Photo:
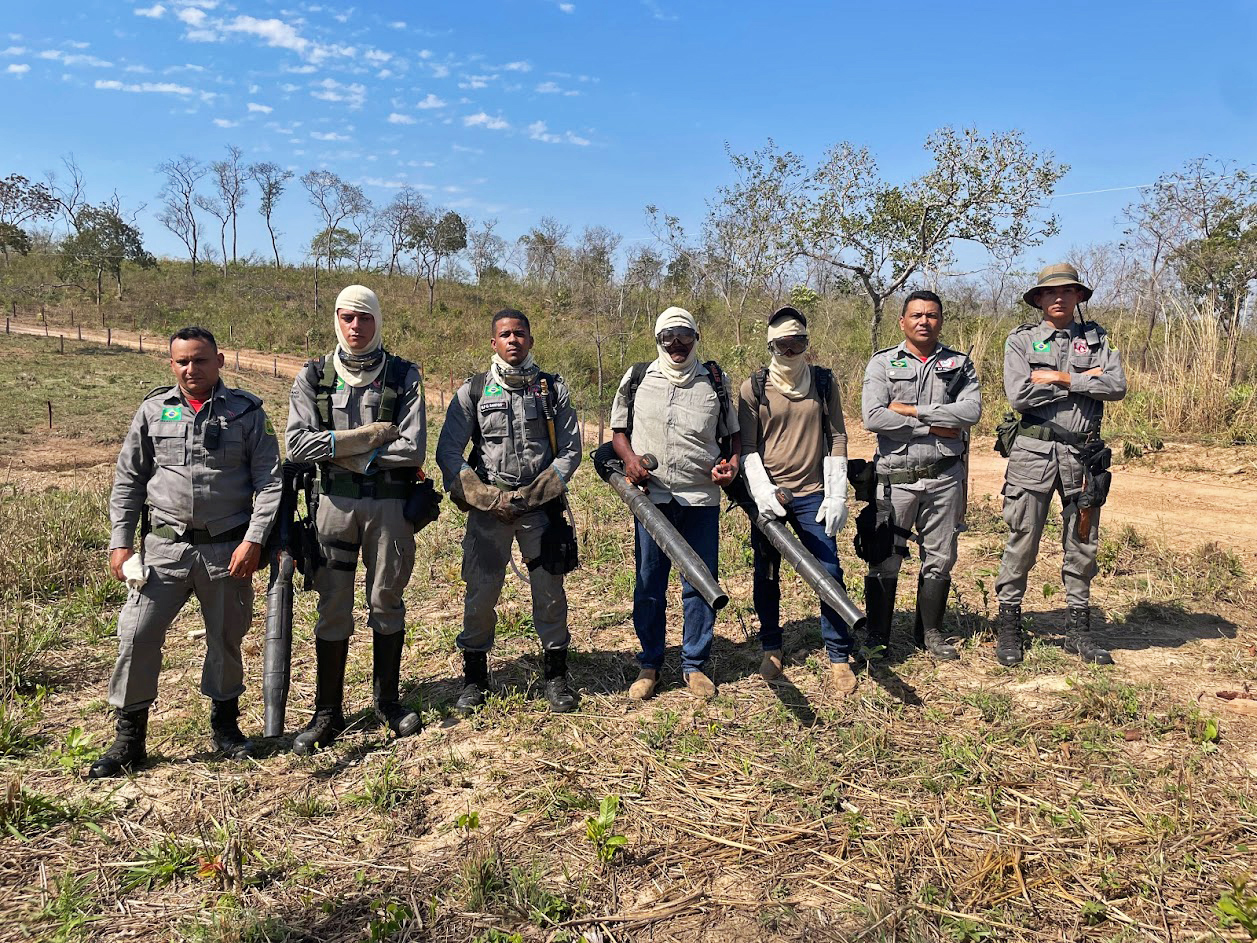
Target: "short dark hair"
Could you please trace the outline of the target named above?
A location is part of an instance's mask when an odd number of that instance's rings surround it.
[[[920,300],[930,302],[938,305],[940,314],[943,312],[943,304],[941,298],[935,292],[928,290],[915,290],[906,297],[903,303],[900,317],[902,318],[905,313],[908,306],[912,301]]]
[[[208,330],[198,326],[187,326],[177,330],[170,336],[169,345],[173,345],[175,340],[189,341],[198,340],[207,342],[217,353],[218,346],[214,335]]]
[[[518,310],[507,308],[499,311],[493,315],[491,326],[493,331],[496,332],[496,324],[501,320],[512,319],[521,321],[524,325],[527,331],[531,334],[531,326],[528,317]]]

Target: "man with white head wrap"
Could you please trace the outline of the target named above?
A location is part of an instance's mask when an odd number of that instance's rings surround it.
[[[355,574],[360,551],[366,570],[367,621],[373,632],[373,698],[377,712],[395,734],[403,737],[420,729],[420,717],[399,702],[400,664],[404,641],[405,609],[402,595],[413,569],[415,549],[414,526],[404,518],[403,508],[426,454],[426,418],[421,378],[417,365],[386,351],[382,344],[382,313],[374,291],[355,284],[339,293],[333,315],[338,347],[324,358],[310,361],[298,375],[292,390],[286,438],[289,461],[318,463],[320,497],[316,524],[323,563],[313,579],[319,598],[315,640],[317,672],[314,718],[294,740],[293,751],[303,755],[330,744],[344,731],[343,690],[349,640],[354,631]]]
[[[722,486],[731,483],[738,473],[740,446],[738,419],[727,377],[714,362],[700,363],[697,356],[698,330],[692,314],[678,307],[669,307],[657,318],[655,330],[658,358],[648,364],[638,364],[623,377],[612,407],[613,448],[625,467],[626,477],[635,484],[650,484],[648,495],[714,574],[718,571],[719,512]],[[635,540],[636,584],[634,594],[634,626],[643,650],[639,655],[640,673],[628,692],[635,700],[649,698],[657,685],[664,658],[666,631],[666,597],[671,561],[639,521]],[[716,686],[705,670],[714,637],[715,610],[682,578],[683,621],[682,670],[688,690],[697,697],[711,697]],[[659,467],[649,472],[641,463],[646,453],[656,456]]]
[[[767,334],[771,363],[742,384],[739,399],[739,422],[742,438],[742,465],[748,488],[760,514],[784,519],[794,529],[807,551],[841,584],[843,578],[834,536],[847,522],[847,443],[839,390],[830,370],[807,364],[808,332],[806,318],[793,307],[779,308],[769,319]],[[753,527],[751,537],[754,559],[753,595],[763,650],[761,674],[767,682],[782,678],[783,638],[780,622],[779,552]],[[857,682],[849,664],[852,641],[846,625],[832,609],[821,604],[821,633],[830,663],[830,676],[835,692],[842,698],[854,691]],[[775,493],[783,487],[793,496],[788,508],[779,503]]]

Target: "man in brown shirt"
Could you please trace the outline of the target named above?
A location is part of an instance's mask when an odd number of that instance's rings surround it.
[[[808,346],[807,319],[793,307],[783,307],[770,316],[767,336],[771,363],[742,384],[739,400],[739,424],[742,431],[743,467],[748,487],[760,514],[783,519],[793,528],[808,551],[841,583],[843,576],[836,549],[835,535],[847,522],[847,443],[839,390],[830,370],[807,364],[804,356]],[[760,638],[764,653],[760,672],[767,682],[782,678],[783,638],[780,621],[779,553],[756,528],[751,528],[754,561],[753,600],[760,623]],[[831,664],[831,678],[835,692],[842,698],[854,691],[857,682],[849,664],[852,641],[846,625],[834,611],[821,604],[821,635]],[[783,505],[775,494],[780,487],[791,492],[789,505]]]

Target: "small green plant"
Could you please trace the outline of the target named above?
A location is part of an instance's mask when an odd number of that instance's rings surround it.
[[[354,794],[351,799],[355,804],[371,807],[381,813],[390,813],[413,798],[416,788],[409,782],[400,768],[397,758],[390,756],[384,763],[377,775],[369,775],[365,778],[362,791]]]
[[[127,871],[123,880],[123,889],[129,891],[142,886],[150,890],[155,886],[169,883],[181,877],[196,875],[199,865],[199,853],[196,847],[167,835],[140,852],[135,859],[127,863]]]
[[[505,931],[495,928],[491,928],[473,938],[473,943],[525,943],[521,934],[517,932],[508,933]]]
[[[98,906],[92,890],[92,879],[90,875],[77,876],[68,871],[55,881],[56,893],[50,896],[46,904],[37,914],[37,919],[50,923],[41,938],[51,943],[70,943],[84,938],[88,924],[101,918],[91,913]]]
[[[1098,901],[1087,901],[1082,904],[1081,913],[1084,923],[1088,926],[1095,926],[1103,922],[1107,919],[1107,908],[1104,902]]]
[[[480,827],[480,819],[479,812],[475,810],[469,810],[468,812],[461,814],[456,818],[455,823],[457,828],[463,830],[465,836],[469,836],[472,831]]]
[[[18,779],[10,783],[6,794],[0,798],[0,830],[23,842],[35,834],[65,823],[80,823],[97,832],[101,831],[95,820],[110,812],[111,806],[107,803],[92,799],[71,800],[63,802],[53,797],[22,787]]]
[[[68,771],[73,771],[83,766],[97,755],[97,751],[91,747],[91,738],[81,727],[75,726],[68,731],[62,744],[57,759],[62,768]]]
[[[1230,879],[1231,888],[1222,894],[1214,909],[1220,920],[1221,927],[1228,930],[1238,927],[1248,934],[1250,939],[1257,940],[1257,896],[1249,891],[1249,877],[1245,877]]]
[[[409,906],[397,900],[378,900],[374,903],[373,912],[377,915],[367,923],[367,943],[382,943],[406,927],[416,917]]]
[[[586,819],[586,831],[588,840],[593,844],[597,860],[604,865],[611,863],[617,853],[622,852],[627,844],[627,837],[614,833],[615,821],[619,810],[620,798],[614,795],[605,796],[601,801],[598,815]]]

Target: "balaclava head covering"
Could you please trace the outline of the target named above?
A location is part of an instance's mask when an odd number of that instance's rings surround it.
[[[363,387],[373,382],[382,371],[385,353],[382,346],[382,316],[377,296],[371,289],[360,285],[350,285],[343,289],[337,297],[333,313],[334,328],[338,339],[338,347],[333,359],[335,371],[348,386]],[[363,350],[353,351],[345,338],[337,312],[342,309],[371,314],[374,318],[375,332],[371,340]]]
[[[805,359],[806,352],[791,356],[784,356],[773,352],[768,370],[769,379],[775,388],[790,400],[800,400],[810,394],[812,383],[811,371]],[[779,338],[798,335],[806,336],[808,332],[805,318],[793,307],[782,307],[770,317],[766,340],[770,343]]]
[[[658,355],[655,364],[667,379],[675,386],[685,386],[696,376],[698,367],[698,343],[697,338],[686,359],[678,364],[673,361],[664,347],[657,342]],[[654,334],[656,338],[666,328],[688,328],[697,332],[696,322],[692,314],[683,308],[673,306],[668,308],[659,315],[655,324]]]
[[[523,389],[536,379],[539,371],[531,353],[517,366],[512,366],[495,351],[492,357],[492,372],[500,384],[512,389]],[[505,309],[497,314],[520,320],[527,324],[527,319],[522,313],[514,309]],[[496,325],[500,319],[495,314],[494,331],[496,335]]]

